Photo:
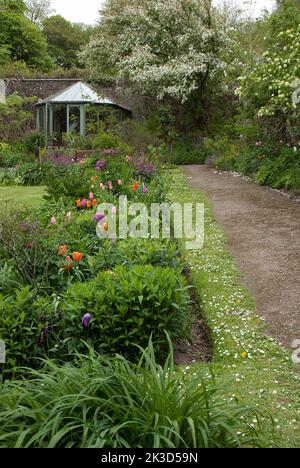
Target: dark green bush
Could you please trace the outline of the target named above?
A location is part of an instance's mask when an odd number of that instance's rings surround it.
[[[172,162],[177,165],[200,164],[204,164],[206,157],[206,155],[199,144],[195,144],[195,143],[191,137],[184,137],[182,136],[174,143],[173,148],[173,153]]]
[[[3,373],[10,374],[16,366],[38,367],[39,363],[36,358],[43,355],[65,361],[72,359],[77,351],[84,353],[86,349],[86,342],[98,352],[110,355],[118,353],[132,360],[137,359],[137,349],[135,345],[146,346],[150,336],[152,335],[155,349],[160,359],[165,357],[167,346],[165,330],[174,338],[182,336],[187,332],[189,296],[184,278],[173,269],[142,265],[130,268],[122,267],[100,273],[91,281],[77,283],[70,287],[61,299],[56,298],[38,297],[36,291],[28,287],[18,290],[9,296],[0,296],[0,339],[5,341],[7,348],[7,362],[3,368]],[[82,324],[83,315],[91,313],[92,321],[87,329]],[[44,328],[48,332],[43,335]]]
[[[76,366],[68,365],[60,367],[48,361],[43,372],[31,372],[29,380],[20,382],[10,382],[0,385],[0,447],[11,448],[135,448],[220,448],[257,447],[263,444],[258,433],[250,423],[254,419],[260,421],[261,416],[254,411],[235,402],[228,402],[212,379],[206,382],[200,374],[188,378],[174,371],[172,354],[163,368],[157,364],[151,343],[137,366],[132,364],[119,357],[111,360],[102,356],[92,355],[87,358],[81,356]]]
[[[15,184],[16,175],[17,175],[16,169],[12,168],[10,168],[8,169],[0,170],[0,186],[10,186]]]
[[[34,162],[34,158],[32,155],[28,155],[21,145],[19,144],[12,145],[6,144],[0,142],[0,167],[7,168],[12,168],[18,165],[23,164],[29,162]]]
[[[256,178],[257,182],[263,185],[269,185],[276,189],[281,189],[283,188],[295,190],[300,190],[300,156],[299,151],[296,151],[292,148],[284,148],[277,157],[272,160],[268,160],[264,162],[257,173]]]
[[[184,278],[172,269],[144,265],[131,268],[119,267],[112,271],[101,273],[90,282],[74,284],[65,294],[60,306],[64,313],[62,332],[56,339],[60,356],[76,351],[83,351],[85,346],[81,340],[86,339],[99,353],[110,354],[119,353],[131,359],[135,360],[137,352],[134,345],[146,346],[150,336],[153,334],[153,344],[160,359],[164,356],[166,349],[165,329],[172,338],[182,336],[187,326],[189,296]],[[81,324],[82,317],[89,312],[92,316],[92,321],[88,329],[84,330]]]
[[[52,165],[48,164],[31,163],[27,163],[18,168],[17,172],[18,184],[26,186],[36,186],[45,185],[53,169]]]
[[[74,203],[77,198],[86,198],[91,190],[91,177],[95,175],[95,171],[90,168],[86,168],[80,165],[69,165],[71,166],[56,167],[52,167],[52,170],[48,173],[46,182],[48,194],[48,199],[58,200],[65,197],[72,198]]]
[[[45,147],[47,142],[46,143],[46,138],[44,133],[36,132],[32,132],[27,135],[24,141],[24,146],[27,152],[37,157],[39,154],[39,149]]]
[[[90,258],[90,265],[92,274],[95,275],[104,270],[104,269],[113,268],[119,265],[130,267],[138,265],[147,265],[167,267],[172,267],[176,269],[180,269],[181,263],[178,250],[176,245],[168,241],[163,242],[160,240],[129,239],[124,241],[119,241],[114,244],[110,242],[104,243],[103,248],[100,249],[98,254]]]

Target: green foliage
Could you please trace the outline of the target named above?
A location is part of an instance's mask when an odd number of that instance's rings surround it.
[[[43,32],[47,39],[49,53],[57,65],[65,69],[70,69],[74,67],[80,68],[81,64],[78,55],[81,48],[86,45],[90,37],[92,31],[92,27],[87,26],[80,24],[73,24],[58,14],[45,19],[43,26]]]
[[[95,149],[100,150],[113,149],[119,152],[120,155],[128,155],[133,151],[131,147],[123,143],[120,137],[110,132],[101,132],[92,139],[92,148]]]
[[[39,132],[31,132],[31,133],[27,135],[24,141],[24,145],[28,153],[30,153],[36,156],[40,155],[39,154],[39,149],[45,147],[46,145],[46,138],[44,134]]]
[[[98,274],[93,280],[74,284],[59,299],[55,294],[52,298],[38,297],[36,291],[27,286],[8,296],[0,296],[0,339],[5,340],[7,351],[7,361],[2,370],[6,374],[11,375],[19,366],[40,367],[37,357],[44,354],[52,358],[68,361],[74,359],[74,355],[77,351],[85,353],[87,343],[100,354],[112,355],[119,353],[136,362],[138,354],[136,345],[146,346],[150,336],[153,336],[153,343],[158,357],[163,360],[167,350],[166,331],[174,338],[182,337],[187,331],[189,298],[185,281],[179,273],[170,268],[155,267],[148,265],[129,267],[121,267]],[[88,329],[82,325],[83,316],[88,313],[93,317]]]
[[[26,162],[33,162],[33,157],[25,152],[22,145],[18,144],[12,145],[5,143],[0,143],[0,167],[5,168],[12,168],[18,165],[22,164]]]
[[[172,162],[177,165],[194,164],[203,164],[206,158],[206,154],[201,147],[200,144],[195,144],[192,138],[187,136],[179,136],[176,140],[173,146]]]
[[[58,200],[63,197],[73,198],[73,203],[79,198],[83,198],[87,196],[91,190],[91,177],[95,175],[95,170],[86,168],[84,166],[74,165],[75,166],[52,167],[48,174],[47,181],[47,188],[48,194],[47,198]]]
[[[7,98],[5,102],[0,102],[0,132],[2,141],[9,143],[14,143],[21,136],[24,131],[24,127],[33,119],[32,114],[26,109],[26,105],[31,104],[35,101],[35,98],[28,98],[24,99],[16,94],[12,94]],[[1,146],[0,149],[1,152]]]
[[[298,87],[297,80],[300,75],[299,62],[297,58],[299,54],[300,20],[300,10],[292,2],[288,0],[278,12],[271,16],[267,36],[269,41],[268,47],[259,63],[251,71],[240,78],[240,87],[237,93],[244,101],[252,113],[252,118],[256,116],[260,119],[261,126],[267,125],[277,131],[276,140],[290,141],[291,126],[296,125],[299,117],[298,107],[293,100],[293,93]]]
[[[63,299],[61,307],[64,312],[63,329],[63,334],[58,336],[57,342],[59,355],[68,354],[78,350],[84,351],[84,344],[80,340],[84,339],[88,342],[100,353],[111,354],[119,353],[135,361],[137,352],[134,345],[146,346],[150,336],[153,335],[153,343],[158,356],[162,359],[166,350],[166,341],[164,330],[168,332],[172,338],[182,336],[187,324],[187,307],[189,300],[184,279],[173,270],[169,268],[146,266],[136,266],[130,269],[123,267],[118,267],[114,270],[98,274],[96,278],[89,282],[76,284],[69,289]],[[92,320],[89,330],[84,330],[81,324],[82,317],[89,312],[92,316]]]
[[[111,0],[106,2],[105,6],[101,12],[101,21],[83,56],[87,64],[97,78],[106,79],[119,79],[141,95],[149,95],[154,96],[160,100],[171,98],[184,103],[190,98],[205,94],[205,85],[214,81],[221,69],[223,64],[219,56],[220,49],[227,39],[226,34],[219,23],[218,18],[210,2],[203,0],[179,0],[172,2],[153,0],[128,2]]]
[[[298,191],[300,190],[300,162],[299,151],[296,151],[292,148],[285,148],[280,153],[278,157],[264,161],[256,175],[257,182],[262,185],[268,185],[276,189],[290,189]]]
[[[6,170],[0,170],[0,186],[5,187],[10,186],[15,184],[16,174],[16,170],[14,169],[8,169]]]
[[[168,241],[141,239],[128,239],[125,241],[118,241],[115,245],[108,242],[99,249],[97,254],[90,258],[89,263],[91,270],[92,276],[96,276],[101,271],[114,268],[118,265],[122,265],[131,268],[137,265],[150,265],[164,267],[171,267],[177,270],[182,268],[176,245]]]
[[[18,61],[26,63],[30,67],[36,68],[47,72],[51,67],[51,61],[48,55],[46,41],[40,29],[24,16],[25,9],[24,2],[10,2],[3,2],[0,9],[0,22],[1,26],[0,33],[0,48],[5,48],[9,53],[9,59],[12,61]]]
[[[44,164],[34,163],[26,163],[21,166],[17,171],[17,177],[16,181],[19,185],[30,186],[38,186],[45,185],[48,180],[49,176],[53,173],[54,169],[52,165],[43,163]]]
[[[163,368],[156,361],[151,341],[147,349],[143,353],[138,365],[133,365],[119,356],[113,360],[93,354],[88,358],[80,357],[76,366],[68,365],[60,367],[47,360],[44,372],[31,372],[29,381],[6,383],[1,385],[0,408],[0,417],[2,422],[0,430],[0,447],[79,448],[205,448],[256,447],[260,445],[261,441],[257,432],[249,422],[252,417],[261,419],[257,412],[236,403],[229,403],[220,398],[220,388],[212,381],[204,380],[201,374],[188,379],[174,371],[172,352]],[[22,413],[15,408],[22,408]]]
[[[233,143],[226,137],[211,139],[206,139],[203,145],[202,150],[203,158],[209,162],[211,162],[214,164],[220,162],[220,170],[224,163],[227,165],[227,161],[233,161],[238,152],[238,147]]]

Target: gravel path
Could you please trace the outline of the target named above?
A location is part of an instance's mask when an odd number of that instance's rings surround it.
[[[242,273],[245,285],[249,288],[257,303],[258,313],[265,317],[268,323],[268,333],[289,349],[291,349],[293,340],[300,339],[300,204],[287,198],[280,193],[266,187],[260,187],[253,182],[236,175],[228,173],[218,173],[204,166],[186,166],[184,170],[192,186],[202,191],[213,204],[216,217],[228,237],[228,249],[235,259],[239,269]]]

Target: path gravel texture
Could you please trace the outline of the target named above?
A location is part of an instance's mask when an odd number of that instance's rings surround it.
[[[287,348],[291,350],[293,341],[300,338],[300,204],[267,187],[260,187],[253,182],[235,174],[227,173],[219,173],[205,166],[185,166],[184,171],[193,187],[204,193],[208,199],[213,205],[216,219],[223,228],[228,238],[228,249],[235,259],[238,267],[242,274],[244,283],[249,289],[257,303],[257,312],[266,318],[268,325],[268,334],[274,337]]]

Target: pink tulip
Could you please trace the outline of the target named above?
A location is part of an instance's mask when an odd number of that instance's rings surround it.
[[[57,221],[55,217],[53,216],[51,219],[50,224],[52,225],[56,225],[57,223]]]
[[[118,185],[121,186],[123,185],[123,182],[120,178],[118,181]]]
[[[89,200],[94,200],[94,194],[91,192],[89,195]]]

